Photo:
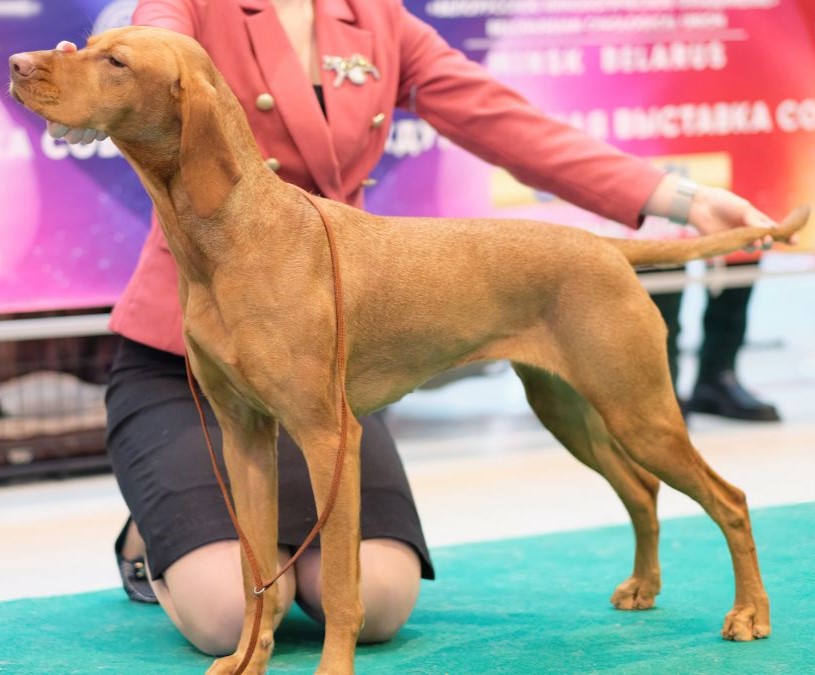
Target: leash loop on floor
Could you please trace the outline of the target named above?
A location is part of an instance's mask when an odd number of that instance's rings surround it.
[[[188,382],[198,413],[216,478],[224,499],[229,516],[234,526],[253,578],[253,593],[256,599],[252,630],[246,652],[234,675],[239,675],[244,672],[256,648],[262,617],[265,591],[289,570],[305,551],[325,524],[334,506],[339,489],[347,444],[348,410],[345,386],[345,324],[342,280],[335,237],[324,211],[317,198],[301,189],[297,188],[308,200],[319,214],[327,237],[331,262],[334,292],[336,343],[336,372],[340,395],[340,439],[331,486],[323,510],[314,526],[298,549],[284,566],[267,582],[263,584],[261,571],[250,542],[240,526],[230,497],[217,462],[202,406],[187,354],[184,355]]]

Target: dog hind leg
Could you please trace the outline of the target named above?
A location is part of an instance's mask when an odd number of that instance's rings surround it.
[[[643,419],[623,419],[620,411],[607,413],[606,417],[609,427],[618,437],[629,455],[666,483],[697,501],[718,525],[726,538],[733,564],[736,589],[734,607],[726,616],[721,635],[727,639],[743,641],[766,637],[770,634],[769,600],[761,578],[745,495],[742,491],[728,483],[710,468],[692,445],[684,428],[677,423],[667,424],[660,420],[645,423]],[[661,417],[655,410],[655,417]]]
[[[562,379],[548,372],[536,368],[515,364],[515,369],[524,385],[527,398],[534,412],[546,428],[580,461],[604,477],[613,487],[630,515],[635,534],[636,547],[633,574],[618,586],[611,598],[612,604],[619,609],[645,609],[653,607],[655,596],[660,592],[660,572],[658,556],[659,527],[656,510],[656,499],[659,486],[659,480],[631,461],[608,431],[603,420],[587,401]]]
[[[745,496],[741,491],[726,482],[709,467],[691,443],[673,390],[668,370],[664,327],[653,304],[648,301],[637,302],[630,294],[631,302],[619,306],[615,322],[605,333],[604,315],[583,316],[583,320],[592,320],[597,329],[591,336],[570,331],[569,356],[565,360],[570,382],[600,414],[612,436],[617,439],[632,460],[667,484],[697,501],[722,530],[731,552],[736,588],[734,607],[726,617],[722,633],[726,639],[743,640],[765,637],[770,633],[769,601],[761,579]],[[588,305],[585,314],[593,311]]]

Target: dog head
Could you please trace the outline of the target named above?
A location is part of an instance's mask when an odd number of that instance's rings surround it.
[[[9,60],[11,78],[10,93],[18,101],[47,120],[76,128],[91,128],[106,132],[135,164],[152,163],[154,169],[170,175],[178,169],[195,214],[208,218],[220,205],[240,178],[240,168],[221,124],[218,97],[227,88],[204,49],[193,39],[167,30],[147,27],[127,27],[104,32],[90,38],[86,47],[78,51],[47,50],[15,54]]]

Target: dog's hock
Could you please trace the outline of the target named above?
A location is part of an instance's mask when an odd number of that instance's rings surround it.
[[[193,76],[182,62],[180,84],[180,115],[181,119],[180,170],[182,183],[194,212],[199,218],[209,218],[220,208],[242,176],[241,169],[220,120],[217,105],[216,88],[200,74]]]

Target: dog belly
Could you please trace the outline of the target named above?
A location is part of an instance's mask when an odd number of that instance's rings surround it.
[[[356,354],[349,361],[346,383],[349,403],[356,414],[367,414],[397,401],[440,373],[466,364],[485,361],[508,360],[515,363],[536,364],[561,375],[565,374],[562,357],[557,341],[553,340],[548,325],[543,322],[515,330],[489,333],[476,342],[465,347],[462,343],[456,344],[452,337],[441,334],[428,342],[415,341],[395,349],[376,348],[369,344],[370,351]]]

